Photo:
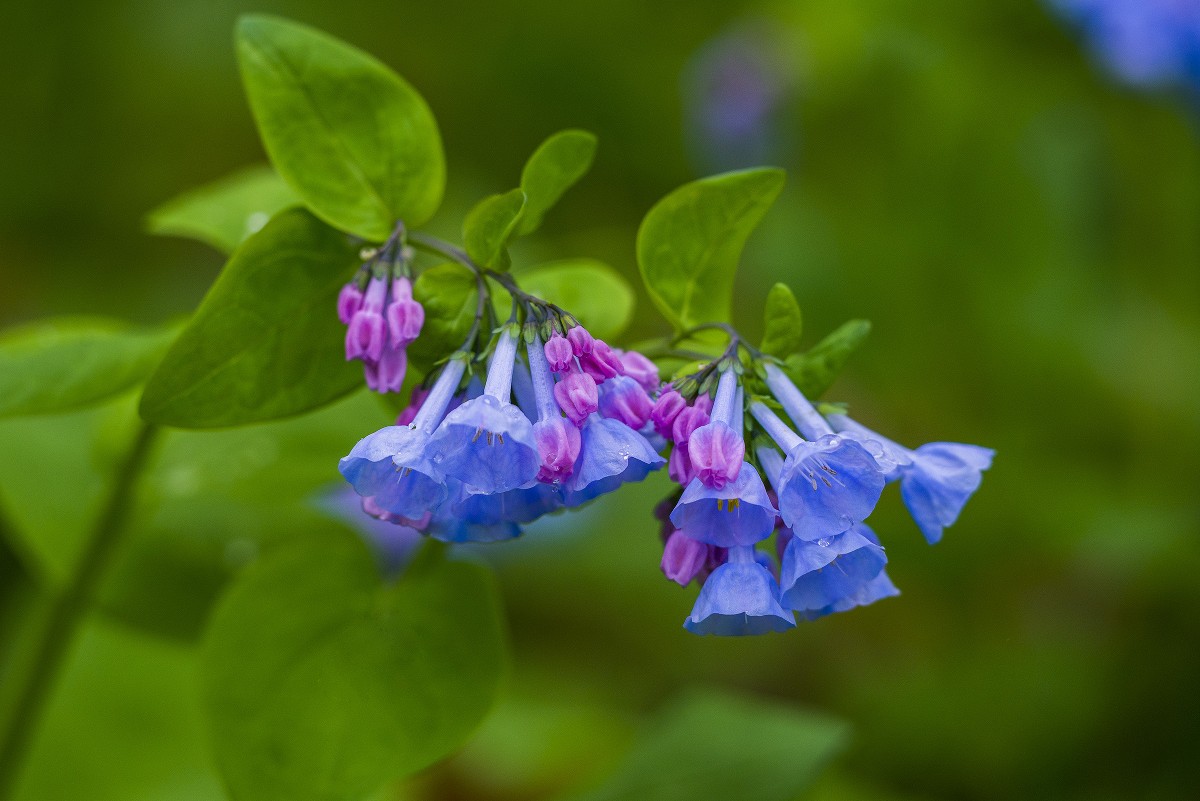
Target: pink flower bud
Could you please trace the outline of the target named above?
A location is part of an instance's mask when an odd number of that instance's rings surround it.
[[[371,390],[382,393],[393,392],[399,392],[403,384],[407,365],[406,350],[388,347],[384,349],[378,362],[364,361],[364,367],[367,385]]]
[[[544,352],[552,372],[560,373],[568,371],[573,362],[574,354],[570,341],[556,333],[545,343]]]
[[[402,298],[394,301],[388,306],[386,315],[392,343],[397,348],[404,348],[418,337],[422,328],[425,317],[423,306],[415,300]]]
[[[636,351],[622,351],[618,355],[623,367],[624,375],[631,377],[639,383],[646,392],[651,393],[657,390],[660,384],[660,378],[657,365],[644,355]]]
[[[410,425],[417,415],[426,398],[429,396],[429,389],[424,387],[418,386],[413,389],[410,399],[409,404],[401,411],[396,420],[396,425],[401,426]]]
[[[338,297],[337,306],[338,319],[344,324],[349,324],[354,315],[361,307],[365,296],[354,281],[342,287]]]
[[[555,384],[554,395],[561,409],[576,426],[581,426],[586,418],[598,409],[598,391],[595,381],[586,373],[571,373]]]
[[[709,423],[709,415],[707,411],[696,406],[692,406],[681,411],[676,417],[672,426],[672,439],[678,444],[687,443],[695,430]]]
[[[686,586],[706,569],[709,561],[709,546],[692,539],[680,531],[676,531],[666,541],[660,566],[666,577],[682,586]]]
[[[650,417],[658,434],[667,439],[672,439],[672,424],[677,417],[687,406],[683,396],[673,388],[668,388],[661,393],[654,404]]]
[[[745,454],[744,438],[722,421],[714,421],[709,424],[696,429],[689,438],[688,451],[696,475],[705,486],[718,490],[735,480],[740,472]]]
[[[645,391],[634,379],[624,376],[618,376],[605,383],[599,394],[599,409],[603,417],[618,420],[634,430],[640,430],[649,420],[653,405]]]
[[[567,338],[571,345],[574,355],[578,357],[586,356],[592,352],[594,344],[594,338],[586,329],[581,326],[576,326],[568,330],[567,334]]]
[[[347,361],[357,358],[376,362],[380,358],[386,338],[384,319],[382,314],[387,292],[387,282],[381,278],[372,278],[360,308],[351,318],[345,340],[345,349]]]
[[[668,474],[671,480],[686,487],[694,477],[694,472],[688,452],[686,441],[675,443],[668,461]]]
[[[580,364],[584,372],[590,375],[599,384],[612,377],[623,374],[624,368],[619,358],[613,349],[608,344],[601,340],[594,340],[590,354],[580,357]]]
[[[712,397],[707,394],[701,394],[693,401],[693,406],[701,410],[707,414],[711,414],[714,402]]]
[[[578,428],[560,417],[552,417],[533,424],[534,436],[541,458],[541,464],[537,478],[540,482],[548,483],[559,482],[571,475],[581,447],[581,436]]]

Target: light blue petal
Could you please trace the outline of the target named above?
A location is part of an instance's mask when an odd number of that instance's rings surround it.
[[[442,475],[423,455],[429,436],[426,432],[406,426],[391,426],[380,430],[359,441],[348,456],[339,461],[339,470],[360,496],[374,498],[381,507],[394,514],[415,519],[420,517],[443,501],[447,495]]]
[[[698,479],[691,480],[670,516],[672,524],[694,539],[721,547],[753,545],[769,536],[773,532],[777,512],[757,471],[748,462],[744,462],[737,478],[720,489],[709,488]]]
[[[500,493],[480,493],[468,488],[453,501],[453,513],[474,524],[492,524],[506,522],[529,523],[562,507],[563,501],[561,489],[547,483],[535,482],[532,486],[519,488]]]
[[[530,421],[517,407],[486,394],[466,402],[448,414],[431,439],[426,452],[433,464],[445,474],[486,492],[501,492],[517,488],[534,480],[540,467],[540,458]]]
[[[901,484],[901,495],[913,518],[927,541],[932,545],[941,539],[944,527],[951,525],[956,521],[966,502],[980,485],[982,477],[981,471],[990,467],[995,451],[977,446],[957,443],[929,443],[913,451],[913,463],[905,469]]]
[[[808,540],[817,540],[833,536],[866,519],[875,508],[885,484],[885,478],[874,458],[859,442],[836,434],[824,436],[813,442],[802,442],[789,453],[782,470],[779,497],[780,516],[797,537]]]
[[[870,532],[865,525],[860,524],[840,534],[822,540],[810,541],[793,538],[789,541],[783,557],[780,574],[781,598],[784,605],[795,610],[820,610],[856,594],[869,582],[879,575],[887,561],[884,549],[871,537],[865,536]]]
[[[641,481],[651,472],[660,468],[666,461],[641,434],[619,421],[594,414],[586,420],[581,432],[580,453],[572,473],[564,483],[567,506],[577,506],[616,489],[623,484]]]
[[[435,510],[425,530],[429,536],[442,541],[455,543],[474,542],[493,542],[513,539],[522,533],[519,525],[515,521],[493,520],[471,520],[459,512],[458,504],[471,493],[462,483],[449,478],[450,498]]]
[[[690,616],[683,625],[691,633],[727,636],[752,635],[786,630],[795,626],[794,615],[780,605],[778,598],[779,589],[769,571],[756,562],[729,562],[717,568],[706,580]]]
[[[898,596],[900,593],[884,570],[857,592],[819,610],[805,610],[798,613],[802,619],[810,621],[838,612],[843,612],[856,607],[869,605],[880,599]]]

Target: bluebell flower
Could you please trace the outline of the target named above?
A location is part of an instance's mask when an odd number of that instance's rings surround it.
[[[876,433],[843,415],[831,415],[829,421],[848,436],[871,437],[880,442],[896,464],[888,480],[900,480],[902,498],[923,535],[930,544],[940,541],[944,528],[954,523],[968,500],[981,484],[982,472],[990,467],[994,456],[993,449],[962,443],[938,442],[925,444],[913,450],[904,447]]]
[[[581,432],[581,442],[579,456],[572,473],[563,483],[568,506],[577,506],[616,489],[626,483],[642,481],[652,472],[661,468],[666,461],[641,434],[617,420],[603,417],[594,411],[584,422]]]
[[[517,521],[491,518],[480,509],[472,510],[481,513],[467,516],[461,512],[461,503],[472,494],[469,489],[453,478],[449,478],[450,498],[424,520],[415,522],[415,527],[435,539],[452,543],[481,542],[495,542],[516,538],[522,533]]]
[[[540,460],[531,422],[519,408],[510,402],[512,377],[516,354],[516,334],[511,327],[506,327],[499,337],[482,396],[466,402],[446,416],[431,438],[427,447],[428,458],[446,475],[484,492],[501,492],[517,488],[534,480],[538,474]]]
[[[799,611],[798,613],[802,619],[810,621],[835,613],[847,611],[854,608],[871,604],[884,598],[899,596],[900,592],[895,586],[885,571],[881,571],[876,577],[861,587],[858,592],[845,597],[821,609]]]
[[[800,438],[772,411],[761,402],[754,402],[750,408],[751,413],[786,455],[777,492],[780,516],[796,537],[806,540],[820,540],[838,534],[865,520],[875,508],[885,484],[884,476],[873,456],[857,441],[831,433],[820,435],[816,441],[807,441]]]
[[[447,501],[453,514],[472,524],[491,524],[503,522],[529,523],[562,507],[563,495],[560,489],[553,485],[535,481],[528,486],[497,493],[483,493],[464,486],[463,491]]]
[[[445,367],[411,425],[386,427],[359,441],[348,455],[339,461],[339,471],[360,496],[373,498],[375,503],[386,512],[415,520],[442,502],[448,493],[442,473],[429,457],[427,450],[433,432],[445,413],[466,367],[462,359],[452,359]]]
[[[729,549],[727,561],[715,569],[705,581],[691,614],[683,626],[694,634],[710,634],[726,636],[751,635],[786,630],[795,626],[794,614],[783,608],[779,599],[779,587],[770,571],[757,561],[755,549],[751,546],[741,546]]]

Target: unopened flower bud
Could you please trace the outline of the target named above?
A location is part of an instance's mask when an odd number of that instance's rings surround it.
[[[660,378],[657,365],[644,355],[636,351],[623,351],[618,354],[623,367],[624,375],[631,377],[638,382],[646,392],[651,393],[657,390],[660,384]]]
[[[624,376],[617,376],[604,384],[600,391],[599,409],[604,417],[617,420],[636,430],[640,430],[649,420],[653,405],[645,391],[634,379]]]
[[[576,426],[582,425],[589,415],[598,409],[598,390],[595,381],[585,373],[571,373],[555,384],[554,395],[561,409]]]
[[[586,356],[592,352],[594,344],[594,338],[586,329],[581,326],[575,326],[567,331],[567,339],[571,345],[574,355],[578,357]]]
[[[552,371],[558,373],[567,372],[571,366],[574,355],[571,344],[567,339],[556,333],[546,343],[544,347],[544,353]]]
[[[666,577],[682,586],[686,586],[702,572],[707,569],[710,555],[708,545],[692,539],[680,531],[675,531],[666,541],[660,566]]]
[[[354,315],[361,307],[365,296],[354,281],[342,287],[338,297],[337,306],[338,319],[344,324],[349,324]]]
[[[736,479],[742,467],[745,454],[745,444],[743,438],[728,425],[720,421],[714,421],[695,430],[688,441],[688,452],[697,477],[708,487],[719,490]]]
[[[671,386],[660,394],[654,404],[650,417],[658,434],[667,439],[672,439],[672,425],[674,421],[683,410],[687,408],[686,402],[681,394]]]
[[[539,481],[546,483],[559,482],[570,476],[580,452],[581,440],[579,429],[560,417],[552,417],[534,424],[534,435],[541,458],[541,466],[537,477]]]
[[[624,368],[619,358],[613,349],[608,344],[601,340],[594,340],[590,354],[580,357],[580,364],[584,372],[590,375],[598,385],[608,379],[623,374]]]

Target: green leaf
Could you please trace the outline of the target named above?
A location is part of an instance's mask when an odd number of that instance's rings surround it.
[[[374,559],[360,539],[347,535],[308,538],[274,552],[246,571],[215,610],[203,650],[203,694],[216,762],[234,801],[357,801],[389,780],[421,769],[459,748],[493,704],[504,669],[506,653],[494,582],[487,569],[424,552],[394,584],[383,584]]]
[[[765,353],[783,358],[799,350],[802,330],[802,317],[799,305],[792,291],[786,284],[777,283],[769,290],[764,310],[764,334],[760,348]]]
[[[299,208],[282,212],[236,250],[192,319],[150,379],[143,394],[140,411],[147,421],[185,428],[225,427],[279,418],[316,408],[344,395],[362,384],[362,365],[344,361],[344,330],[335,313],[338,292],[360,262],[349,239]]]
[[[711,691],[695,692],[673,703],[647,728],[611,778],[596,790],[571,798],[577,801],[792,801],[814,780],[826,763],[847,744],[848,728],[845,723],[787,707],[782,702],[764,702]]]
[[[140,328],[115,320],[96,318],[54,318],[25,325],[0,334],[0,418],[19,415],[48,414],[80,409],[96,404],[139,384],[153,371],[178,331],[178,327]]]
[[[785,174],[780,169],[760,168],[708,177],[685,185],[667,195],[647,213],[637,234],[637,256],[640,270],[650,297],[673,327],[681,330],[701,323],[730,321],[734,277],[742,249],[747,239],[782,190]]]
[[[580,258],[551,262],[521,272],[516,276],[522,289],[558,305],[575,315],[594,336],[608,340],[614,339],[626,328],[632,317],[635,300],[634,290],[621,275],[607,265],[595,260]]]
[[[506,247],[520,220],[526,203],[526,196],[522,189],[514,189],[506,193],[489,196],[475,206],[467,216],[463,225],[463,238],[465,249],[473,261],[482,266],[497,269],[507,269],[509,262]]]
[[[276,169],[316,215],[340,229],[374,241],[387,239],[398,219],[412,227],[426,222],[440,206],[445,180],[444,156],[436,122],[424,100],[410,85],[372,56],[312,28],[274,17],[255,15],[241,17],[237,26],[237,46],[244,84],[265,147]]]
[[[199,240],[228,255],[246,238],[259,230],[278,212],[299,202],[297,195],[270,166],[260,165],[243,169],[223,178],[190,191],[164,204],[150,213],[147,218],[147,231],[153,234],[177,236]]]
[[[546,212],[558,201],[568,188],[577,182],[590,168],[594,158],[597,144],[596,137],[588,131],[569,129],[554,134],[545,140],[528,159],[523,170],[520,185],[528,197],[526,208],[517,231],[521,236],[530,233],[539,227]]]
[[[425,370],[460,347],[470,331],[477,308],[477,286],[475,278],[466,268],[454,263],[445,263],[429,268],[420,274],[413,287],[414,298],[425,307],[425,323],[420,336],[407,348],[410,361]]]
[[[795,354],[787,358],[784,365],[786,372],[808,398],[815,399],[828,390],[852,353],[860,346],[870,332],[870,322],[865,320],[851,320],[841,326],[804,354]]]

